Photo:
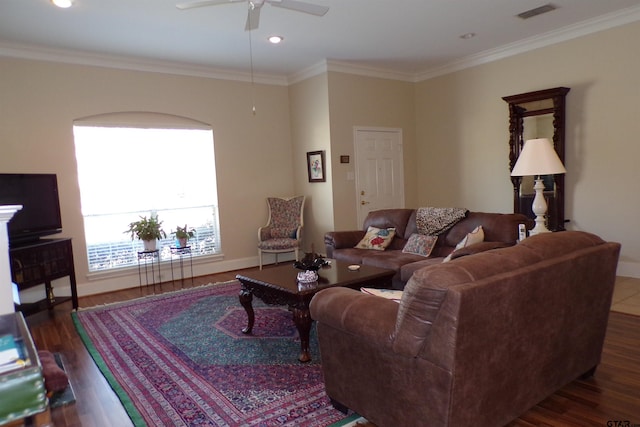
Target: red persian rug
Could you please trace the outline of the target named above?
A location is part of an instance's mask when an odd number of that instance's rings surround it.
[[[86,309],[73,313],[74,323],[88,350],[118,396],[136,426],[285,426],[290,425],[327,426],[349,417],[334,409],[325,393],[316,336],[312,331],[311,344],[313,361],[307,364],[298,363],[299,345],[296,329],[287,308],[268,306],[254,297],[255,323],[252,335],[243,335],[240,330],[246,325],[247,317],[238,300],[240,285],[234,281],[137,299],[132,301]]]

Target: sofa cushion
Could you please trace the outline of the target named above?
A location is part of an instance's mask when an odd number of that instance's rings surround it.
[[[369,226],[365,235],[362,239],[356,246],[356,248],[363,249],[370,249],[384,251],[390,244],[396,233],[395,228],[380,228]]]
[[[403,209],[384,209],[370,212],[365,219],[362,230],[366,230],[370,225],[378,228],[396,228],[396,236],[408,239],[411,233],[416,232],[415,227],[415,209]],[[413,231],[407,235],[407,228],[411,219],[413,223]]]
[[[414,233],[410,237],[401,252],[414,254],[419,255],[426,257],[430,256],[431,253],[437,241],[437,236],[433,236],[425,235]]]
[[[271,237],[274,238],[296,238],[297,230],[297,228],[276,227],[272,227],[271,230]]]
[[[385,251],[374,251],[362,250],[363,254],[360,262],[364,265],[368,265],[382,268],[396,270],[398,273],[402,266],[408,263],[412,263],[418,261],[426,259],[419,255],[404,253],[400,250],[392,250],[388,249]]]
[[[350,264],[363,264],[363,257],[369,253],[374,252],[369,250],[359,249],[354,247],[352,248],[344,248],[340,249],[333,254],[334,259]]]
[[[300,244],[296,239],[288,238],[273,238],[271,239],[265,240],[258,243],[258,248],[265,250],[282,250],[292,248],[294,248]]]

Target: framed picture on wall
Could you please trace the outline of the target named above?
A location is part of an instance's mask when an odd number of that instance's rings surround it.
[[[324,151],[313,151],[311,152],[307,152],[307,164],[308,176],[309,182],[326,182],[325,171],[325,160]]]

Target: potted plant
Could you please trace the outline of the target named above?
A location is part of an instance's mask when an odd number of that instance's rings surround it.
[[[184,227],[177,226],[176,231],[172,233],[178,241],[180,249],[186,247],[188,239],[194,237],[195,229],[188,229],[186,223]]]
[[[145,251],[151,251],[156,249],[157,239],[166,238],[166,234],[162,228],[162,221],[159,221],[157,216],[152,215],[148,218],[145,216],[141,216],[140,220],[129,223],[129,229],[124,232],[131,234],[131,239],[137,238],[143,241],[144,245]]]

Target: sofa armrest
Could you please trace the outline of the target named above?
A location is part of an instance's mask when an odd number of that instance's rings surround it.
[[[354,230],[352,231],[339,231],[327,232],[324,238],[325,246],[330,246],[334,249],[348,248],[352,248],[356,246],[365,235],[365,231],[359,230]]]
[[[395,329],[397,315],[399,304],[394,301],[376,296],[366,294],[350,288],[336,287],[323,290],[317,293],[313,298],[310,305],[311,316],[314,320],[346,333],[359,336],[371,342],[373,346],[380,346],[391,351],[392,335]]]

